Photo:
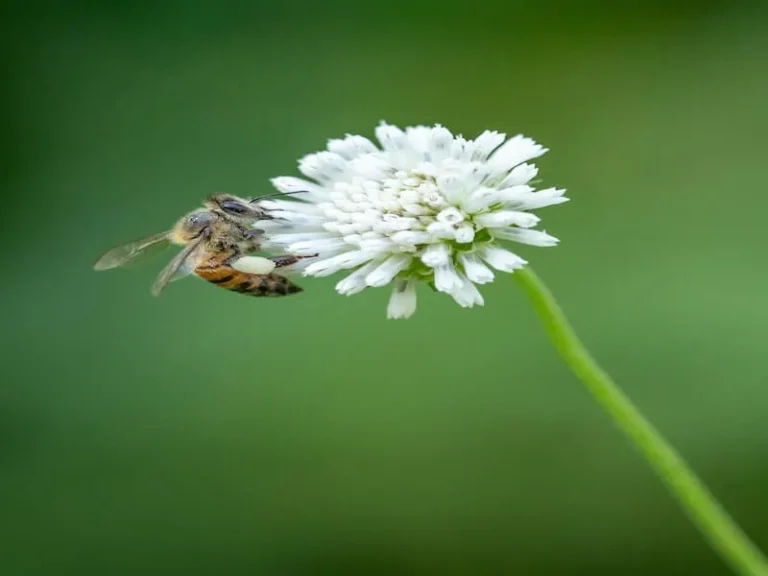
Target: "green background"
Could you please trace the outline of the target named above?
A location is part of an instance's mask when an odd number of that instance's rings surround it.
[[[90,267],[100,251],[167,227],[209,193],[267,194],[273,175],[296,175],[296,159],[347,132],[369,135],[381,118],[401,125],[438,122],[469,137],[487,129],[528,134],[552,149],[539,163],[545,184],[568,188],[572,203],[541,211],[545,229],[563,240],[557,249],[519,249],[551,286],[596,357],[686,457],[757,543],[768,550],[768,323],[766,253],[768,87],[768,15],[758,2],[375,2],[28,2],[3,11],[4,99],[2,110],[2,383],[0,387],[0,571],[3,575],[265,575],[728,574],[643,462],[557,358],[515,282],[505,278],[483,289],[487,306],[465,311],[444,296],[421,289],[418,314],[409,321],[386,321],[386,288],[343,299],[332,290],[336,279],[303,280],[304,294],[281,300],[251,300],[190,279],[154,300],[148,290],[163,261],[98,275]]]

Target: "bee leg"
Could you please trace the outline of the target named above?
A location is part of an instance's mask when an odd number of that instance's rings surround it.
[[[257,241],[261,239],[264,235],[264,231],[259,229],[249,228],[243,231],[245,238],[252,241]]]
[[[230,264],[231,267],[238,271],[250,274],[262,275],[271,273],[277,266],[271,259],[258,256],[243,256],[233,260]]]
[[[270,257],[269,260],[275,263],[275,267],[278,268],[290,266],[295,264],[303,259],[318,257],[318,253],[310,256],[300,256],[286,255]]]

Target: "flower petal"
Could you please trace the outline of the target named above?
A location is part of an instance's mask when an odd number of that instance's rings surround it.
[[[490,206],[499,202],[500,200],[498,191],[492,188],[480,187],[471,193],[461,204],[462,209],[469,214],[474,214],[486,209]]]
[[[491,282],[494,278],[494,274],[480,259],[475,253],[461,253],[459,256],[459,260],[468,279],[472,282],[478,284],[483,284]]]
[[[474,140],[475,148],[472,157],[473,160],[484,160],[497,148],[503,143],[506,137],[506,134],[487,130],[482,133]]]
[[[268,238],[271,243],[287,245],[297,242],[316,240],[323,240],[333,238],[333,235],[325,232],[293,232],[289,233],[278,233],[270,234]]]
[[[366,276],[380,264],[376,260],[368,263],[340,281],[335,287],[337,292],[343,295],[352,295],[363,291],[367,286],[365,280]]]
[[[352,250],[332,257],[314,262],[304,270],[304,275],[322,277],[331,275],[343,269],[347,269],[354,268],[375,258],[378,254],[362,250]]]
[[[344,139],[332,139],[328,141],[328,150],[339,155],[348,160],[352,159],[363,154],[370,153],[378,151],[377,147],[368,139],[362,136],[348,134]]]
[[[521,163],[540,156],[547,152],[547,149],[532,140],[521,135],[517,135],[506,142],[493,153],[488,160],[488,164],[497,172],[508,172]]]
[[[425,244],[431,241],[433,237],[429,232],[423,231],[401,231],[393,234],[391,238],[395,243],[409,245]]]
[[[471,223],[465,222],[460,225],[455,229],[454,234],[455,240],[459,243],[465,244],[470,243],[474,240],[475,234],[475,230]]]
[[[380,287],[390,283],[398,274],[409,266],[413,259],[410,255],[399,254],[391,256],[366,276],[365,281],[368,286],[375,287]]]
[[[538,174],[538,168],[534,165],[525,163],[517,166],[499,183],[498,188],[502,189],[517,185],[526,184]]]
[[[393,291],[388,304],[387,315],[388,319],[395,319],[408,318],[414,314],[416,310],[417,304],[416,285],[415,281],[408,279],[398,279],[395,284]]]
[[[560,204],[571,200],[564,196],[565,190],[561,189],[549,188],[537,191],[527,191],[504,200],[505,206],[527,210],[531,210],[553,205]]]
[[[541,219],[535,215],[530,213],[510,210],[502,210],[479,215],[474,219],[478,225],[489,228],[500,228],[513,225],[528,228],[535,226]]]
[[[321,185],[298,178],[282,176],[274,178],[270,181],[278,191],[285,193],[289,193],[296,196],[300,194],[302,198],[309,199],[315,199],[322,201],[328,197],[329,191],[325,190]]]
[[[341,238],[328,238],[324,239],[305,240],[294,243],[287,246],[287,251],[298,256],[311,256],[316,254],[327,255],[330,253],[337,253],[347,247],[347,243]]]
[[[432,268],[440,266],[444,266],[448,264],[450,259],[450,248],[445,244],[440,243],[436,244],[433,244],[427,247],[421,257],[422,262]]]
[[[450,155],[453,136],[449,130],[440,125],[436,125],[431,131],[430,145],[429,149],[431,161],[436,164],[441,162]]]
[[[514,241],[519,243],[542,247],[551,247],[557,245],[559,240],[543,231],[526,229],[512,227],[512,228],[489,229],[492,235],[497,238]]]
[[[259,201],[257,198],[256,202],[259,206],[269,211],[274,210],[279,210],[291,212],[299,212],[311,214],[320,213],[322,212],[318,204],[300,201],[286,200],[265,200]]]
[[[434,268],[434,273],[435,287],[438,291],[452,294],[461,289],[463,285],[463,281],[456,271],[452,263],[449,261],[445,264]]]
[[[484,299],[474,284],[467,279],[467,278],[460,275],[459,277],[462,283],[460,288],[450,293],[454,300],[461,306],[466,308],[470,308],[476,305],[480,306],[484,305]]]
[[[391,163],[398,168],[410,168],[415,166],[422,160],[422,156],[414,149],[405,133],[400,128],[382,122],[375,130],[376,136],[385,152],[387,152]]]
[[[323,151],[317,153],[308,155],[302,158],[299,162],[299,170],[307,176],[322,182],[330,182],[343,179],[347,169],[347,162],[341,155],[331,152]]]
[[[504,249],[494,246],[484,246],[479,249],[479,256],[497,270],[504,272],[512,272],[523,267],[527,262],[515,254]]]

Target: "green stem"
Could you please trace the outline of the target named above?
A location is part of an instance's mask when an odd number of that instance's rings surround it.
[[[655,470],[711,545],[736,572],[745,576],[768,576],[768,561],[696,476],[682,458],[647,420],[589,354],[574,332],[550,291],[530,268],[527,267],[514,273],[531,300],[558,352],[578,378],[584,383],[594,397]]]

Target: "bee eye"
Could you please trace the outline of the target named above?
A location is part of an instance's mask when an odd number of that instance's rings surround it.
[[[243,214],[248,213],[249,209],[241,203],[236,201],[228,201],[230,200],[221,202],[221,207],[223,210],[237,214]]]
[[[194,213],[188,216],[188,221],[189,225],[194,228],[198,228],[207,226],[210,222],[210,215],[206,213],[200,212],[202,213]]]

